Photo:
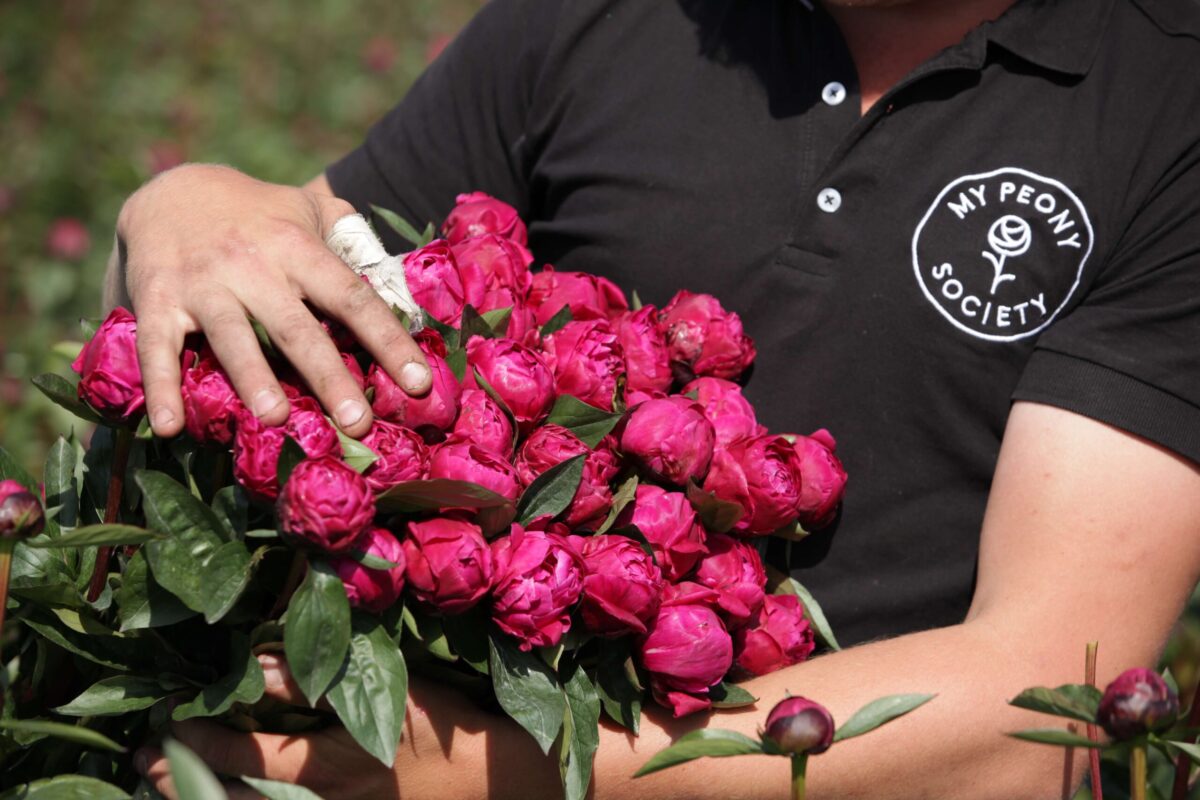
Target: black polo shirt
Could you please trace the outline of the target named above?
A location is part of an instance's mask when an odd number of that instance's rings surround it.
[[[830,16],[793,0],[492,0],[358,149],[327,171],[333,190],[364,210],[370,202],[398,210],[415,223],[444,218],[457,192],[480,189],[513,203],[528,221],[534,255],[560,269],[595,271],[659,304],[681,288],[714,294],[741,315],[760,352],[748,392],[771,431],[832,430],[851,478],[842,515],[834,530],[812,536],[793,553],[797,575],[822,602],[840,639],[849,643],[961,621],[970,602],[983,511],[1010,403],[1015,398],[1062,406],[1133,432],[1200,461],[1200,13],[1194,0],[1024,0],[912,72],[862,119],[854,66]],[[1111,481],[1127,480],[1121,464],[1111,464]]]

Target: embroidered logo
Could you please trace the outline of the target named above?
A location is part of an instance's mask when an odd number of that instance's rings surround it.
[[[1067,304],[1078,285],[1095,236],[1086,210],[1077,196],[1061,182],[1018,168],[1003,168],[987,173],[960,177],[944,187],[917,226],[912,241],[913,268],[922,291],[935,308],[957,328],[977,338],[1001,342],[1016,341],[1036,334],[1049,325]]]

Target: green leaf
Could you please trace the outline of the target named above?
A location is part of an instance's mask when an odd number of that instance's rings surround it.
[[[57,405],[67,410],[79,418],[91,423],[102,425],[106,422],[89,406],[79,399],[77,387],[59,374],[47,373],[32,378],[31,382],[49,399]]]
[[[567,324],[573,320],[573,315],[569,305],[565,305],[557,312],[541,327],[540,332],[543,337],[548,336],[562,329]]]
[[[212,509],[224,527],[227,540],[238,539],[245,535],[248,523],[248,511],[249,505],[247,495],[241,487],[235,484],[221,488],[215,494],[212,501]]]
[[[616,425],[623,415],[606,411],[588,404],[570,395],[564,394],[558,396],[547,420],[547,424],[555,424],[568,429],[589,446],[594,448]]]
[[[696,511],[701,521],[708,530],[719,533],[727,533],[744,516],[745,510],[739,503],[719,499],[716,495],[701,488],[693,481],[689,481],[686,490],[686,494],[690,503]]]
[[[385,571],[395,569],[401,566],[400,564],[371,554],[364,551],[355,549],[349,552],[345,555],[368,569],[379,570]]]
[[[323,800],[320,796],[305,787],[271,780],[242,776],[240,779],[269,800]]]
[[[485,675],[489,673],[489,655],[488,634],[490,618],[484,605],[479,605],[464,613],[442,618],[442,629],[450,650],[476,671]]]
[[[45,720],[28,720],[2,719],[0,723],[0,730],[7,730],[20,733],[51,736],[91,748],[120,753],[126,752],[126,748],[100,733],[82,726]]]
[[[394,762],[403,727],[406,707],[408,679],[404,660],[397,646],[378,619],[366,614],[355,614],[349,649],[340,673],[327,694],[327,699],[350,734],[364,749],[390,768]]]
[[[18,785],[0,794],[0,800],[129,800],[130,795],[117,787],[96,778],[82,775],[59,775],[54,777],[38,780],[31,783]]]
[[[1013,706],[1095,724],[1099,703],[1103,693],[1096,687],[1080,684],[1066,684],[1056,688],[1036,687],[1026,689],[1009,703]]]
[[[409,513],[436,510],[442,508],[473,508],[477,509],[509,506],[509,500],[477,484],[469,482],[443,479],[403,481],[375,498],[377,510],[382,513]]]
[[[520,651],[513,642],[502,634],[494,633],[490,637],[490,671],[497,700],[507,713],[536,740],[543,753],[548,755],[562,727],[567,704],[554,672],[536,654]]]
[[[759,699],[737,684],[724,681],[709,690],[709,697],[714,708],[723,709],[739,708],[755,704]]]
[[[457,329],[440,321],[426,309],[422,308],[422,313],[425,319],[427,326],[433,329],[440,335],[444,342],[448,352],[459,349],[461,344],[459,332]]]
[[[582,668],[576,667],[562,688],[565,704],[562,739],[560,745],[560,776],[563,784],[565,800],[585,800],[591,779],[594,756],[599,744],[599,730],[600,700],[596,690]]]
[[[361,474],[379,459],[379,455],[369,447],[354,438],[350,437],[338,430],[338,437],[341,445],[343,460],[356,471]]]
[[[805,616],[811,624],[818,639],[831,649],[836,651],[841,649],[820,606],[810,592],[801,584],[793,578],[768,564],[766,569],[768,576],[768,586],[774,594],[789,594],[797,596],[801,600]]]
[[[172,714],[172,720],[181,721],[196,717],[211,717],[223,714],[237,702],[253,704],[263,697],[265,687],[262,669],[257,659],[251,651],[249,638],[244,634],[235,631],[232,635],[230,655],[230,671],[217,682],[206,687],[192,700],[175,708]]]
[[[723,757],[753,754],[763,754],[762,744],[738,732],[715,729],[700,729],[684,735],[668,747],[658,752],[635,773],[634,777],[640,777],[667,768],[703,757]]]
[[[91,525],[77,528],[57,538],[36,543],[26,542],[27,546],[47,549],[78,548],[96,546],[136,545],[166,538],[163,534],[146,530],[137,526],[113,523]]]
[[[78,525],[79,505],[79,483],[76,477],[78,453],[74,445],[60,436],[48,453],[43,475],[47,508],[58,508],[57,525],[64,528],[73,528]]]
[[[639,483],[638,475],[634,473],[625,479],[614,494],[612,506],[604,522],[595,533],[599,535],[607,532],[615,523],[617,518],[627,505],[635,499],[637,487]]]
[[[1026,741],[1059,746],[1094,748],[1101,748],[1105,745],[1100,742],[1093,742],[1083,736],[1059,729],[1030,729],[1006,734],[1009,736]]]
[[[492,330],[496,337],[505,337],[506,335],[513,311],[513,306],[497,309],[482,313],[482,318]]]
[[[322,561],[312,561],[304,579],[290,600],[284,632],[285,653],[296,682],[313,707],[336,677],[345,658],[351,637],[351,617],[349,603],[341,580],[328,564]]]
[[[615,642],[606,642],[596,672],[596,685],[604,710],[609,717],[636,735],[639,731],[643,696],[643,690],[630,681],[625,665],[629,657],[628,643],[619,645]]]
[[[517,505],[517,522],[523,526],[534,519],[544,516],[556,517],[568,508],[577,491],[582,478],[586,454],[580,454],[564,461],[548,469],[531,482],[522,494]]]
[[[231,609],[248,585],[254,563],[244,544],[238,541],[224,541],[225,530],[215,513],[179,484],[164,474],[142,469],[135,478],[143,493],[143,504],[149,528],[167,534],[167,538],[148,542],[144,548],[155,580],[190,608],[203,614],[210,624],[220,620]]]
[[[1172,751],[1186,755],[1193,763],[1200,765],[1200,745],[1192,743],[1172,740],[1165,742],[1166,746]],[[1015,736],[1018,734],[1011,734]]]
[[[276,474],[278,487],[282,491],[293,469],[302,461],[306,459],[307,455],[299,443],[290,436],[285,436],[278,458],[276,468]]]
[[[129,560],[121,577],[121,583],[114,596],[121,632],[138,629],[167,626],[191,617],[197,613],[185,605],[175,596],[158,585],[151,575],[144,550],[138,550]]]
[[[929,694],[897,694],[876,699],[860,709],[845,723],[838,728],[834,736],[834,743],[859,736],[869,732],[912,711],[933,699],[937,695]]]
[[[432,655],[444,661],[454,662],[459,659],[452,649],[444,629],[443,622],[445,618],[406,607],[404,611],[405,617],[404,621],[416,639],[424,644],[424,649]]]
[[[73,653],[103,666],[122,671],[139,668],[150,663],[154,654],[154,646],[148,641],[105,635],[91,635],[73,630],[46,609],[33,606],[23,618],[22,622],[48,641]]]
[[[632,291],[632,298],[630,307],[632,311],[639,311],[644,305],[636,289]]]
[[[470,303],[464,305],[460,325],[460,344],[465,347],[472,337],[477,336],[487,339],[495,338],[496,334],[491,326]]]
[[[209,768],[194,752],[178,741],[168,738],[163,742],[163,748],[168,760],[171,775],[179,800],[227,800],[227,796],[220,782]]]
[[[467,366],[467,355],[465,349],[460,348],[456,348],[448,351],[445,361],[459,383],[464,382]]]
[[[429,243],[433,239],[426,240],[423,234],[417,230],[414,226],[397,213],[373,204],[371,209],[385,224],[404,239],[419,249]]]
[[[171,694],[171,690],[165,688],[156,680],[128,675],[117,675],[98,681],[66,705],[54,709],[55,713],[67,716],[112,716],[148,708]]]

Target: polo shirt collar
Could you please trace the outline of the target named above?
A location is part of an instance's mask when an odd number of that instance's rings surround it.
[[[1049,70],[1077,77],[1086,75],[1096,57],[1114,0],[1018,0],[1015,4],[997,19],[982,26],[981,31],[990,42],[1028,62]]]

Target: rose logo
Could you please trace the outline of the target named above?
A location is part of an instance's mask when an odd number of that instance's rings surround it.
[[[1015,275],[1003,273],[1004,262],[1007,258],[1019,256],[1028,251],[1032,241],[1032,230],[1028,222],[1021,218],[1010,214],[999,218],[990,228],[987,236],[989,245],[994,252],[985,251],[981,254],[992,262],[994,275],[990,294],[995,295],[997,288],[1003,281],[1015,279]]]

